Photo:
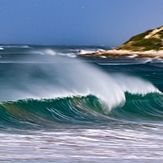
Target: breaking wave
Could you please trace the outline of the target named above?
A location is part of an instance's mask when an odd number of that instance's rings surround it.
[[[163,97],[160,91],[153,85],[151,83],[140,78],[122,74],[108,74],[93,65],[87,64],[83,61],[76,59],[67,58],[67,57],[56,56],[54,57],[47,57],[43,59],[32,57],[29,62],[20,65],[21,61],[1,65],[5,73],[1,75],[1,83],[0,87],[1,91],[0,98],[1,102],[0,107],[1,116],[0,125],[2,128],[7,125],[14,127],[21,127],[25,126],[29,127],[48,126],[58,126],[58,124],[65,124],[70,123],[74,124],[91,123],[91,124],[104,122],[108,123],[114,120],[125,120],[144,119],[156,118],[162,119],[162,107]],[[6,69],[10,71],[5,71]]]

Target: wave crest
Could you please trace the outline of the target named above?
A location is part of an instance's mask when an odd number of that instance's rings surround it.
[[[56,56],[56,57],[47,59],[43,61],[39,58],[37,58],[37,62],[43,62],[38,64],[26,64],[26,67],[24,69],[13,65],[12,69],[11,74],[6,76],[7,80],[0,84],[1,91],[0,100],[3,101],[7,101],[32,98],[35,99],[48,99],[60,97],[78,96],[82,96],[93,95],[100,99],[104,103],[108,106],[108,112],[112,109],[116,107],[125,103],[125,92],[129,92],[135,94],[146,94],[152,92],[159,92],[159,90],[149,82],[135,77],[129,76],[122,74],[110,75],[104,72],[98,68],[92,65],[87,64],[80,60],[63,57]],[[19,85],[15,84],[19,81]]]

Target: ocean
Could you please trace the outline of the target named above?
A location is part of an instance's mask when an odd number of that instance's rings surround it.
[[[82,56],[82,54],[106,50],[108,47],[98,46],[74,46],[18,45],[1,45],[0,48],[0,162],[29,163],[41,163],[50,162],[65,163],[90,162],[88,163],[111,162],[126,163],[145,162],[152,163],[163,162],[163,80],[163,60],[158,58],[151,59],[147,58],[123,57],[90,57]]]

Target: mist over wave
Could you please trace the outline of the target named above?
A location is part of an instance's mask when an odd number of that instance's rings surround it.
[[[108,107],[108,111],[117,106],[125,102],[125,92],[129,92],[133,94],[145,94],[153,92],[159,92],[157,88],[156,88],[149,82],[139,78],[126,75],[122,74],[114,74],[110,75],[104,72],[98,68],[92,65],[88,64],[83,61],[77,59],[73,59],[66,57],[57,56],[53,57],[40,58],[33,56],[26,56],[22,59],[32,61],[25,64],[27,65],[21,65],[16,62],[17,64],[12,63],[9,74],[4,74],[4,78],[1,81],[1,90],[0,101],[6,101],[24,99],[30,98],[39,99],[45,99],[63,97],[81,96],[94,95],[103,101]]]

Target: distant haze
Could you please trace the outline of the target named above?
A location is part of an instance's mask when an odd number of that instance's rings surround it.
[[[163,0],[94,0],[0,0],[0,44],[41,44],[64,45],[95,45],[114,46],[118,46],[127,40],[132,36],[150,29],[152,29],[163,25],[163,20],[162,22],[163,14],[162,10],[163,4]]]

